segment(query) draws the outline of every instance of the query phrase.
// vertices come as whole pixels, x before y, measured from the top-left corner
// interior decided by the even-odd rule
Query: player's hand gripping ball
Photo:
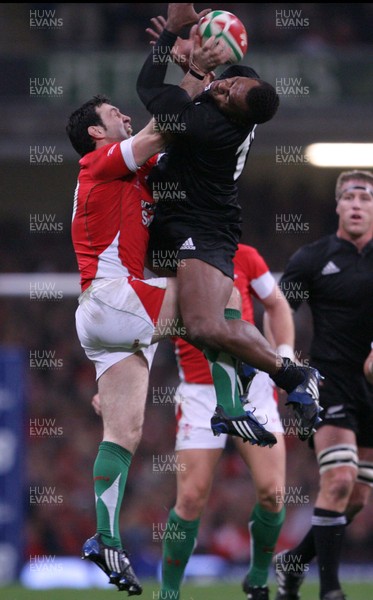
[[[247,34],[245,27],[241,21],[233,14],[227,11],[215,10],[200,19],[198,26],[198,31],[202,40],[202,45],[212,36],[216,36],[216,39],[221,39],[227,44],[231,51],[231,57],[228,63],[233,64],[238,63],[246,53],[248,45]]]

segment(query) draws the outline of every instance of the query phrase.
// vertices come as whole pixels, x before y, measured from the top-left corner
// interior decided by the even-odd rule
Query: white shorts
[[[156,344],[150,345],[162,304],[167,284],[167,278],[157,278],[145,280],[122,277],[115,279],[103,279],[95,280],[91,285],[79,298],[79,306],[76,312],[76,328],[79,340],[87,356],[95,364],[97,380],[109,367],[141,350],[148,361],[150,369],[156,348]]]
[[[224,448],[227,440],[227,435],[214,436],[210,426],[210,421],[216,406],[216,398],[214,386],[206,384],[194,384],[182,382],[178,387],[175,395],[177,423],[177,429],[175,450],[194,449],[207,449]],[[245,405],[245,409],[251,411],[255,408],[255,416],[265,427],[268,431],[282,433],[284,432],[277,406],[277,395],[275,385],[266,372],[258,372],[252,382],[249,393],[249,404]]]

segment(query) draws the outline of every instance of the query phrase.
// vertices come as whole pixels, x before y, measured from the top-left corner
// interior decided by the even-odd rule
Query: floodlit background
[[[118,3],[4,3],[0,5],[1,200],[0,205],[0,457],[0,584],[18,580],[45,583],[59,574],[65,582],[74,570],[64,560],[79,556],[82,542],[96,531],[91,475],[102,424],[89,405],[96,388],[93,369],[77,342],[74,325],[78,278],[70,237],[70,225],[78,159],[65,134],[65,122],[72,111],[96,93],[104,93],[131,118],[136,132],[149,119],[136,94],[135,81],[150,46],[145,31],[151,17],[168,12],[166,3]],[[195,9],[220,8],[233,12],[246,24],[250,47],[242,64],[252,65],[280,94],[281,106],[274,120],[259,127],[239,187],[244,220],[242,242],[256,246],[276,274],[282,271],[289,257],[298,247],[336,230],[334,187],[341,166],[314,166],[306,148],[315,143],[369,143],[371,139],[373,80],[373,4],[259,3],[200,4]],[[175,464],[172,459],[175,430],[173,395],[179,379],[172,349],[167,341],[159,345],[150,385],[143,439],[132,465],[122,512],[123,539],[140,578],[155,577],[160,559],[162,530],[175,497]],[[230,441],[218,469],[209,506],[202,520],[197,556],[212,556],[209,568],[227,576],[244,568],[250,559],[247,521],[256,498],[249,475]],[[287,517],[277,548],[284,549],[297,542],[308,528],[317,489],[318,475],[313,452],[290,431],[288,437]],[[368,507],[347,530],[343,562],[369,565],[373,558],[373,513]],[[312,325],[308,311],[303,307],[297,317],[297,357],[306,361]],[[373,154],[366,150],[364,168],[373,168]],[[170,68],[170,81],[179,81],[177,68]],[[290,418],[280,397],[284,421]],[[353,167],[354,151],[346,160]],[[258,327],[262,312],[257,306]]]

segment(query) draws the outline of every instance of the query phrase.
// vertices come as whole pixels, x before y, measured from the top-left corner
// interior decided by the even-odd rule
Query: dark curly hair
[[[247,111],[246,112],[246,119],[251,122],[258,124],[264,123],[273,118],[279,106],[279,97],[274,87],[270,84],[259,79],[260,85],[254,87],[249,90],[246,96]]]
[[[105,127],[100,117],[95,109],[105,103],[111,103],[110,99],[104,95],[94,95],[94,97],[85,103],[71,114],[66,127],[66,131],[73,147],[80,156],[82,156],[96,149],[94,141],[88,132],[88,127],[92,125],[99,125]]]

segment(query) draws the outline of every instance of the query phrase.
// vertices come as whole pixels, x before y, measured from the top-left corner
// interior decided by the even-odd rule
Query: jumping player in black
[[[138,79],[137,88],[140,98],[162,128],[168,125],[167,132],[172,134],[171,142],[147,180],[158,200],[155,217],[151,227],[150,253],[162,251],[177,254],[178,303],[189,340],[198,347],[212,349],[205,353],[213,370],[218,363],[222,374],[222,390],[230,389],[236,378],[233,355],[268,373],[278,386],[291,393],[298,384],[310,394],[302,399],[297,393],[287,398],[301,420],[302,440],[312,434],[313,425],[319,420],[317,400],[318,373],[314,369],[301,367],[298,381],[289,376],[296,368],[289,360],[278,357],[277,367],[257,330],[248,327],[236,314],[227,319],[224,311],[233,288],[233,259],[241,233],[241,211],[238,201],[237,181],[244,167],[257,124],[269,121],[277,111],[279,100],[273,87],[260,79],[256,72],[248,67],[235,66],[228,68],[221,78],[211,82],[211,73],[194,70],[192,57],[188,81],[179,86],[164,84],[168,62],[179,31],[193,15],[193,4],[169,4],[165,27],[143,67]],[[215,434],[231,431],[230,422],[219,409],[212,420],[212,427]],[[237,407],[237,418],[241,427],[246,421],[245,411],[232,399],[232,407]],[[173,197],[162,198],[161,192],[174,190]],[[219,401],[219,389],[214,378],[217,396]]]
[[[320,577],[320,599],[325,600],[344,600],[344,596],[339,583],[338,572],[345,528],[354,516],[367,504],[373,482],[373,387],[364,375],[364,365],[367,370],[373,332],[373,174],[365,171],[342,172],[337,180],[336,189],[337,212],[339,219],[337,232],[299,249],[290,260],[281,279],[280,286],[293,309],[297,309],[303,299],[307,300],[313,314],[314,332],[310,353],[312,362],[325,378],[320,387],[320,404],[324,409],[322,422],[318,426],[313,441],[320,471],[320,485],[312,519],[312,527],[297,547],[276,557],[276,573],[279,586],[276,600],[298,600],[298,591],[310,561],[317,555]],[[290,292],[296,288],[298,301]]]

